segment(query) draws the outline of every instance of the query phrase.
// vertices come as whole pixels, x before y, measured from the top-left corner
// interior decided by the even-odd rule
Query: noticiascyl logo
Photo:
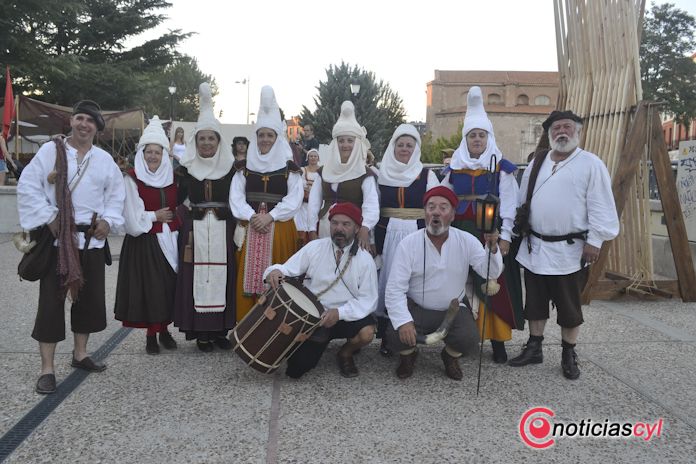
[[[554,445],[556,439],[552,438],[552,425],[550,419],[555,416],[554,412],[550,409],[545,407],[534,407],[525,412],[522,416],[519,423],[519,433],[522,440],[527,446],[537,449],[544,449]]]
[[[526,411],[521,417],[519,423],[519,433],[522,440],[529,447],[536,449],[544,449],[553,446],[558,438],[637,438],[647,442],[662,436],[664,422],[662,417],[654,422],[632,421],[617,422],[607,419],[601,420],[583,419],[579,421],[562,422],[552,420],[555,416],[554,411],[546,407],[535,407]]]

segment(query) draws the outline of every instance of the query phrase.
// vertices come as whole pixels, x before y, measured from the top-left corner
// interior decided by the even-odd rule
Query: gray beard
[[[553,150],[557,152],[564,153],[569,153],[573,151],[578,147],[579,143],[579,137],[576,133],[576,135],[564,142],[559,142],[557,137],[557,139],[553,141],[550,141],[550,145]]]
[[[430,224],[426,226],[426,228],[427,232],[432,235],[437,236],[438,236],[442,235],[448,231],[449,227],[450,226],[440,225],[440,226],[436,228]]]

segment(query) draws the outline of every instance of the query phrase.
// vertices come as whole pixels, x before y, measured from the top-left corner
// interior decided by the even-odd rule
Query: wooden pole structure
[[[652,123],[652,131],[649,143],[649,152],[662,204],[663,211],[675,265],[682,300],[686,302],[696,302],[696,273],[694,269],[686,228],[677,192],[667,148],[662,131],[662,126],[659,115],[654,113]]]
[[[15,148],[15,158],[18,162],[19,160],[18,144],[20,135],[19,132],[19,94],[15,99],[14,106],[15,104],[15,144],[14,142]]]

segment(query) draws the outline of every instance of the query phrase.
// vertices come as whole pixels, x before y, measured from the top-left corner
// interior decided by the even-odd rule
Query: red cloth
[[[358,226],[362,226],[362,217],[361,210],[357,206],[352,203],[346,202],[342,202],[340,203],[336,203],[330,208],[329,213],[329,221],[335,214],[341,214],[347,216],[355,222]]]
[[[172,212],[175,212],[177,207],[177,189],[175,183],[161,189],[148,186],[138,179],[135,174],[135,169],[128,169],[128,174],[133,178],[136,183],[139,195],[143,201],[146,211],[156,211],[164,207],[162,204],[163,199]],[[178,231],[180,224],[180,220],[176,214],[173,220],[167,223],[171,231]],[[148,233],[155,234],[162,232],[162,222],[156,221]]]
[[[430,198],[434,196],[444,197],[446,199],[450,202],[453,208],[457,208],[459,201],[456,194],[448,188],[443,186],[438,186],[431,189],[426,192],[423,198],[423,205],[425,206]]]
[[[3,123],[2,134],[3,138],[7,139],[14,114],[14,100],[10,75],[9,66],[6,66],[6,84],[4,104]],[[0,159],[4,158],[1,152],[0,154]]]

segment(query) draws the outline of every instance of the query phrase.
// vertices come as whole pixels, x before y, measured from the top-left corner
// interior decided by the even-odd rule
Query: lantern
[[[483,233],[491,233],[497,230],[497,222],[500,201],[498,197],[490,193],[489,193],[483,198],[476,198],[476,228]]]

